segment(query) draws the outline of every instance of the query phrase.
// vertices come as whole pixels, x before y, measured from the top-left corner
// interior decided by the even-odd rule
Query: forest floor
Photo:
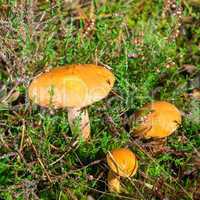
[[[0,0],[0,199],[4,200],[21,199],[63,200],[110,199],[152,199],[173,200],[200,199],[200,68],[200,0],[163,1],[141,0],[121,0],[117,1],[97,0],[52,1],[38,0],[21,1],[17,0]],[[94,63],[111,68],[116,77],[114,88],[107,98],[88,107],[91,123],[92,139],[86,144],[70,132],[66,109],[52,110],[32,105],[27,97],[27,89],[33,77],[50,68],[73,63]],[[128,117],[139,110],[143,105],[155,100],[163,100],[173,103],[182,112],[182,122],[180,127],[170,136],[164,139],[151,139],[147,140],[135,137],[126,123]],[[129,179],[122,179],[122,187],[127,191],[120,194],[110,193],[107,188],[107,178],[108,168],[105,157],[107,152],[118,147],[128,147],[136,154],[139,161],[139,167],[135,176]]]

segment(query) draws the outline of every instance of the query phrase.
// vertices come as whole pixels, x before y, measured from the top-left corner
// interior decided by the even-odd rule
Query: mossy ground
[[[199,1],[178,1],[167,10],[167,1],[137,0],[129,1],[125,0],[115,1],[98,0],[90,1],[45,1],[40,0],[34,1],[0,0],[0,199],[6,200],[17,199],[60,199],[87,199],[89,194],[96,199],[200,199],[200,107],[198,96],[192,95],[193,89],[200,87],[200,8]],[[70,132],[66,111],[46,109],[32,105],[27,98],[27,87],[33,77],[46,69],[70,63],[96,63],[111,67],[117,79],[113,90],[106,99],[89,107],[92,133],[92,139],[87,145]],[[175,104],[182,111],[183,119],[181,127],[171,136],[164,140],[145,140],[134,138],[126,124],[126,118],[143,105],[153,100],[165,100]],[[139,169],[136,175],[129,180],[122,180],[123,186],[128,192],[118,195],[111,193],[107,190],[106,180],[108,169],[105,160],[106,153],[116,147],[129,147],[137,154],[139,161]],[[182,8],[182,14],[177,14],[178,8]]]

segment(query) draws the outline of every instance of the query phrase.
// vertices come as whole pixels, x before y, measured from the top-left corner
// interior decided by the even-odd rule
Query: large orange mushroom
[[[120,177],[124,177],[128,178],[132,177],[136,173],[138,166],[138,162],[136,157],[134,153],[130,150],[126,148],[118,148],[120,149],[115,149],[110,152],[107,153],[107,162],[110,169],[108,175],[108,187],[109,191],[118,193],[122,192],[122,189],[120,183]]]
[[[136,125],[133,130],[134,133],[140,136],[144,136],[146,138],[152,138],[150,137],[161,138],[166,137],[173,133],[178,127],[181,123],[181,114],[179,110],[172,104],[165,101],[157,101],[146,105],[141,109],[139,111],[135,116],[134,118],[135,118],[134,122],[136,122]]]
[[[90,137],[90,126],[88,113],[86,109],[82,109],[106,97],[112,88],[115,82],[115,78],[111,71],[101,66],[90,64],[75,64],[73,65],[68,65],[61,67],[54,68],[47,72],[45,72],[35,78],[30,85],[28,91],[28,95],[31,100],[35,103],[45,107],[60,108],[66,108],[68,112],[68,119],[72,132],[75,128],[78,120],[79,126],[82,136],[84,140],[88,140]]]

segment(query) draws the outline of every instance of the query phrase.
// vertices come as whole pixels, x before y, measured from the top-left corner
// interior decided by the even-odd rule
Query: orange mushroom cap
[[[168,136],[174,132],[178,127],[181,122],[181,114],[179,110],[172,104],[164,101],[158,101],[151,103],[144,106],[138,113],[135,119],[140,121],[138,125],[135,130],[136,134],[140,135],[144,135],[147,138],[153,137],[162,138]]]
[[[138,164],[137,159],[135,155],[131,150],[124,148],[118,148],[120,149],[115,149],[111,151],[111,152],[107,154],[107,162],[111,170],[114,172],[118,175],[124,177],[129,177],[133,176],[136,172],[138,167]]]
[[[39,105],[47,107],[50,105],[56,108],[68,107],[73,108],[81,108],[89,105],[106,97],[114,85],[115,79],[114,75],[107,69],[103,67],[91,64],[75,64],[73,65],[67,65],[63,67],[54,68],[49,71],[42,74],[35,78],[30,85],[28,91],[29,98]]]

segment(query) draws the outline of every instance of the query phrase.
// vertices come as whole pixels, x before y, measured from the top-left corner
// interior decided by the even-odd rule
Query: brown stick
[[[33,150],[36,155],[37,159],[39,163],[43,169],[46,175],[48,180],[49,180],[50,184],[52,181],[50,175],[49,176],[48,172],[45,167],[36,149],[36,148],[33,143],[31,138],[29,137],[28,136],[29,142],[29,143],[31,146]]]

